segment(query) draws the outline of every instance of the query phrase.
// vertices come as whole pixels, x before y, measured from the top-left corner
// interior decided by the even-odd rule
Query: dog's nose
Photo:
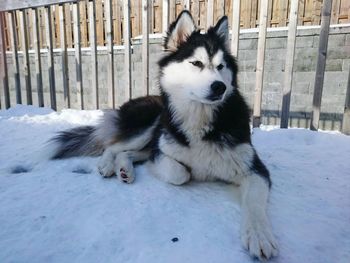
[[[226,86],[223,82],[219,81],[214,81],[211,85],[211,93],[210,97],[212,100],[216,100],[221,98],[221,97],[224,93],[226,90]]]

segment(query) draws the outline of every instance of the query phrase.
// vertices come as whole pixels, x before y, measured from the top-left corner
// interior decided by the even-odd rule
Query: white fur
[[[153,131],[158,124],[159,120],[157,119],[153,125],[144,132],[140,134],[140,135],[129,140],[116,143],[106,148],[103,154],[99,160],[98,167],[99,171],[103,177],[109,177],[115,174],[115,159],[118,154],[125,151],[139,151],[151,140]]]
[[[165,182],[170,183],[176,185],[181,185],[189,181],[190,179],[190,174],[183,165],[171,158],[165,155],[162,155],[153,162],[147,162],[146,166],[147,165],[151,173],[157,177],[159,179]]]
[[[232,93],[233,89],[231,84],[232,80],[232,74],[229,69],[227,69],[225,61],[223,59],[223,53],[220,49],[214,56],[212,60],[210,61],[207,51],[204,47],[199,47],[194,51],[194,55],[180,62],[172,62],[162,69],[163,74],[161,74],[160,83],[164,90],[169,93],[174,100],[179,100],[186,104],[190,103],[192,100],[204,104],[220,104],[228,95]],[[220,81],[225,83],[226,87],[226,91],[221,100],[215,101],[208,100],[207,97],[211,92],[211,84],[215,81]],[[201,61],[205,65],[203,69],[195,66],[190,62]],[[223,70],[218,70],[217,67],[220,63],[224,65]]]

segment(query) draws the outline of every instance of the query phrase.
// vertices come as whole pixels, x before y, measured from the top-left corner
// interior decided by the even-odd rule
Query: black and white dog
[[[228,23],[227,17],[221,18],[216,25],[203,34],[197,29],[189,12],[183,11],[169,29],[164,45],[168,52],[159,62],[159,81],[161,95],[144,97],[131,100],[123,105],[117,110],[106,111],[100,124],[95,127],[85,126],[62,132],[52,140],[58,145],[53,159],[85,155],[102,155],[99,162],[99,171],[105,178],[115,174],[123,182],[132,183],[134,179],[133,163],[143,161],[153,174],[162,180],[178,186],[191,180],[220,180],[239,185],[241,190],[242,216],[241,238],[243,245],[251,255],[263,259],[267,259],[277,254],[277,246],[266,211],[270,185],[269,172],[258,156],[251,143],[249,120],[249,110],[238,89],[237,80],[237,68],[235,60],[230,53]]]

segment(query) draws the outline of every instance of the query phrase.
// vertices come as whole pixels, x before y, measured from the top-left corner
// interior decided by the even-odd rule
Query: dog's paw
[[[98,169],[100,174],[104,177],[110,177],[114,175],[115,173],[115,166],[113,161],[107,160],[105,158],[101,157],[98,163]]]
[[[128,169],[124,167],[122,167],[117,170],[117,176],[119,180],[125,183],[129,183],[128,184],[132,183],[135,179],[135,178],[134,174],[133,169]]]
[[[243,225],[241,233],[241,240],[244,248],[248,250],[250,255],[253,257],[257,257],[260,261],[264,261],[272,257],[277,256],[278,252],[278,245],[276,240],[272,233],[271,229],[269,225],[264,223],[255,221],[256,222],[247,222]]]

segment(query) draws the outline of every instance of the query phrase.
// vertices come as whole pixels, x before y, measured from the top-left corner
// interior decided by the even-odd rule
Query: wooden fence
[[[0,4],[0,10],[13,10],[9,12],[0,12],[0,74],[3,91],[0,98],[1,106],[10,107],[10,97],[6,56],[6,46],[11,43],[16,96],[16,103],[22,103],[22,99],[18,56],[19,40],[23,42],[21,48],[24,56],[24,75],[27,100],[27,104],[32,104],[31,71],[28,55],[30,34],[32,34],[35,53],[35,67],[39,106],[44,106],[40,49],[44,45],[48,52],[48,66],[51,107],[56,110],[55,67],[53,56],[54,41],[57,37],[55,29],[58,22],[62,62],[61,68],[64,92],[65,107],[70,108],[70,88],[68,82],[68,75],[67,50],[69,35],[74,35],[76,79],[76,87],[79,104],[84,110],[81,56],[81,47],[84,42],[82,35],[88,35],[87,42],[91,49],[92,75],[92,95],[95,108],[99,108],[97,49],[99,34],[105,33],[104,40],[107,44],[108,56],[107,66],[108,70],[108,103],[111,108],[115,108],[114,94],[115,90],[114,79],[115,71],[113,67],[114,54],[113,47],[115,43],[115,20],[123,15],[122,24],[117,23],[118,27],[116,31],[120,34],[122,29],[125,49],[124,53],[125,59],[124,72],[126,81],[124,87],[129,98],[132,98],[131,79],[131,34],[133,25],[131,13],[132,7],[130,0],[123,0],[122,13],[115,10],[115,1],[107,0],[103,1],[104,15],[95,8],[102,1],[97,0],[89,2],[73,0],[32,0],[30,4],[22,3],[18,0],[6,0]],[[319,39],[319,47],[315,81],[312,117],[310,128],[314,130],[318,129],[328,41],[329,27],[333,16],[332,7],[336,3],[338,11],[340,1],[324,0],[321,12],[321,31]],[[258,127],[261,122],[261,102],[263,90],[263,84],[266,36],[266,29],[272,22],[271,5],[276,1],[268,0],[262,0],[255,7],[259,15],[259,33],[256,72],[256,83],[253,116],[253,126]],[[287,55],[285,69],[285,83],[283,93],[281,127],[287,129],[288,125],[293,72],[296,28],[300,20],[299,16],[300,4],[308,1],[291,0],[288,25]],[[143,86],[144,94],[148,94],[149,88],[149,39],[150,25],[154,25],[155,15],[151,15],[155,7],[147,0],[142,0],[142,52]],[[239,38],[239,30],[241,26],[240,11],[243,1],[233,0],[229,3],[234,7],[229,14],[231,18],[232,36],[232,52],[235,56],[238,52]],[[163,26],[164,30],[180,9],[170,8],[177,1],[163,0],[162,12]],[[350,103],[350,73],[345,102],[342,128],[344,133],[350,134],[350,115],[349,111]],[[206,11],[206,22],[207,26],[213,24],[216,4],[221,1],[207,0],[205,5]],[[198,2],[183,1],[183,7],[194,9],[193,3],[202,3]],[[28,13],[30,9],[32,20],[32,27],[28,26]],[[67,9],[72,15],[71,20],[67,19]],[[64,2],[71,3],[58,6],[51,5]],[[68,34],[67,23],[70,25],[72,33]],[[40,16],[40,11],[43,18],[43,25]],[[45,30],[39,30],[44,24]],[[85,10],[82,17],[81,9]],[[203,11],[198,4],[198,9]],[[101,26],[102,20],[105,27]],[[314,3],[319,1],[310,1]]]
[[[168,3],[169,17],[169,21],[173,21],[178,14],[185,8],[189,8],[199,28],[204,29],[213,21],[217,21],[218,18],[225,14],[229,15],[230,28],[234,9],[232,0],[195,0],[189,1],[171,0],[167,1],[159,0],[149,0],[151,20],[150,33],[162,33],[163,29],[166,28],[167,22],[163,23],[164,3]],[[271,0],[268,4],[268,8],[267,27],[276,27],[287,26],[290,18],[289,16],[291,4],[291,0]],[[320,25],[321,19],[321,14],[322,0],[300,0],[298,11],[298,25]],[[253,28],[257,27],[259,23],[260,1],[256,0],[245,0],[241,2],[240,11],[240,28]],[[27,9],[25,13],[28,20],[27,25],[28,29],[28,44],[30,48],[34,49],[34,39],[33,32],[35,12],[37,12],[41,48],[46,47],[45,20],[45,7],[35,9]],[[98,47],[107,45],[107,15],[105,5],[109,2],[105,0],[95,0],[96,20],[96,39]],[[123,37],[123,21],[124,17],[122,0],[111,0],[112,7],[113,39],[113,45],[121,45]],[[350,22],[350,0],[333,0],[331,16],[331,24],[346,23]],[[68,48],[73,48],[75,43],[73,29],[74,31],[74,15],[75,3],[67,3],[63,5],[65,24],[66,43]],[[132,0],[130,3],[131,36],[134,37],[142,34],[142,0]],[[89,29],[90,25],[89,14],[89,5],[87,0],[80,1],[79,10],[82,47],[89,47]],[[53,38],[53,47],[57,48],[61,47],[60,13],[60,6],[56,4],[51,6],[51,22]],[[18,35],[18,46],[21,50],[22,45],[21,30],[21,11],[15,11],[15,21],[16,31]],[[8,13],[5,17],[5,33],[7,41],[5,44],[7,50],[11,50],[10,35],[10,16]],[[212,15],[208,16],[208,3],[211,4]]]

